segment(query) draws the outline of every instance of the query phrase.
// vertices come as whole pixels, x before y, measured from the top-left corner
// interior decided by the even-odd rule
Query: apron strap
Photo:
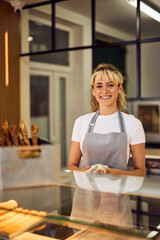
[[[119,123],[120,131],[120,132],[124,133],[126,132],[124,120],[123,116],[121,112],[117,110]],[[96,111],[91,120],[89,124],[87,132],[90,133],[92,133],[94,128],[95,123],[99,113],[99,109],[98,111]]]
[[[124,120],[122,113],[119,111],[117,111],[118,115],[118,117],[120,129],[121,132],[124,133],[126,132]]]
[[[95,123],[99,113],[99,109],[98,111],[96,111],[91,120],[89,124],[87,132],[90,133],[92,133],[94,128]]]

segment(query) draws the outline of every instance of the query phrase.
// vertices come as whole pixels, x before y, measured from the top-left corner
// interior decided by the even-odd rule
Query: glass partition
[[[160,58],[159,50],[160,48],[160,43],[158,42],[154,42],[156,43],[150,43],[142,44],[141,47],[141,73],[142,93],[142,97],[149,97],[153,98],[155,97],[159,98],[160,96],[160,90],[159,92],[160,86],[160,80],[159,82],[160,70],[159,66]]]
[[[125,52],[125,79],[124,84],[125,82],[126,97],[129,98],[136,98],[137,96],[137,63],[136,65],[137,58],[136,45],[125,46],[126,51]]]
[[[98,0],[96,2],[96,32],[100,34],[101,37],[110,43],[111,42],[124,41],[135,40],[136,36],[136,9],[131,6],[127,3],[127,1],[120,0],[118,1],[114,0],[110,1]]]
[[[147,2],[143,2],[142,1],[141,6],[143,9],[143,10],[147,9],[146,10],[144,13],[142,10],[141,15],[141,37],[142,39],[149,38],[153,38],[160,37],[160,15],[159,11],[160,6],[158,2],[158,1],[151,0]]]
[[[58,26],[63,24],[63,28],[67,30],[69,33],[69,42],[68,46],[69,48],[78,47],[89,45],[91,45],[92,41],[91,40],[91,1],[89,0],[81,0],[79,3],[79,0],[69,0],[67,1],[59,1],[55,4],[56,20],[56,25]]]

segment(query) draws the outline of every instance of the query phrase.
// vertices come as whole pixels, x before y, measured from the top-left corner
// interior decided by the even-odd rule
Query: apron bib
[[[127,169],[127,135],[125,130],[125,126],[123,116],[121,112],[117,111],[118,117],[119,122],[120,132],[113,132],[106,134],[93,133],[94,126],[99,113],[99,111],[97,111],[92,118],[89,124],[89,126],[83,142],[82,148],[83,150],[83,157],[82,166],[84,167],[88,165],[90,166],[94,164],[100,164],[107,165],[108,167],[120,169],[125,170]]]

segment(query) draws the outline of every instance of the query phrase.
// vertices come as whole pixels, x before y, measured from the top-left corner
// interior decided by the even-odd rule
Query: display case
[[[72,172],[65,171],[61,174],[61,178],[59,182],[45,186],[9,189],[1,190],[0,195],[0,202],[4,202],[13,199],[17,202],[18,207],[7,209],[1,206],[0,217],[0,225],[1,239],[12,239],[16,240],[35,239],[45,240],[54,239],[126,239],[160,239],[159,235],[160,227],[160,193],[159,189],[160,181],[159,176],[147,176],[146,178],[130,176],[121,176],[94,174],[76,171]],[[16,216],[16,218],[12,217],[8,217],[5,223],[5,213]],[[30,221],[27,219],[33,219],[34,216],[35,221]]]

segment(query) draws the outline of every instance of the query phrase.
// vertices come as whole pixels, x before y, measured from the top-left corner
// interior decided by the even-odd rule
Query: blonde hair
[[[105,77],[109,77],[116,85],[121,86],[122,86],[122,92],[118,95],[117,102],[117,107],[119,111],[124,111],[126,108],[126,99],[123,87],[123,79],[122,75],[114,65],[108,64],[103,63],[99,65],[98,65],[96,69],[95,69],[93,73],[90,81],[91,91],[91,102],[90,100],[91,108],[92,112],[99,110],[99,104],[93,94],[92,91],[95,81],[95,79],[98,79],[102,77],[105,79],[107,78]]]

